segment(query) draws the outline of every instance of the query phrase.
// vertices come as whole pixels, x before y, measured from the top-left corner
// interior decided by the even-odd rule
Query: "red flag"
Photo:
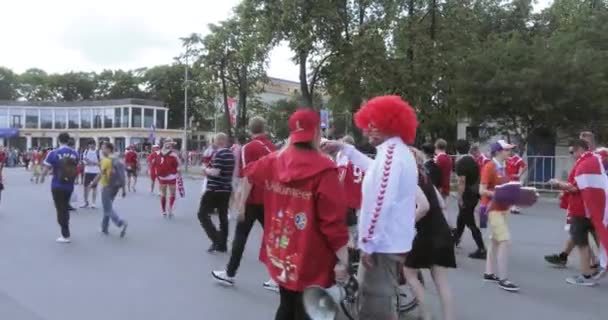
[[[606,254],[608,254],[608,179],[600,156],[589,152],[581,156],[581,161],[577,167],[575,173],[575,178],[577,186],[581,193],[587,215],[590,219],[595,229],[604,250],[607,250]]]
[[[180,193],[180,197],[184,198],[185,196],[185,190],[182,176],[178,174],[177,177],[177,181],[176,179],[179,195]]]

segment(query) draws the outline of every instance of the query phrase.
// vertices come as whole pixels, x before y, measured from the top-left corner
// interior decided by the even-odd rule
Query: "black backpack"
[[[77,178],[78,172],[77,168],[78,164],[77,159],[68,154],[67,154],[57,160],[57,178],[59,182],[66,184],[73,184]]]
[[[436,188],[440,188],[441,184],[441,172],[438,166],[433,159],[429,159],[431,160],[427,160],[424,164],[423,167],[427,176],[431,182]]]

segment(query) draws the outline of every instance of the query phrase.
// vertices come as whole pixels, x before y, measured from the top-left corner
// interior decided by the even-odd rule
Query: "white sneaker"
[[[88,208],[89,206],[89,204],[87,203],[85,203],[81,205],[80,208]]]
[[[62,236],[58,238],[57,237],[56,242],[61,243],[69,243],[71,242],[70,238],[65,238]]]
[[[271,279],[263,283],[263,288],[273,292],[279,293],[279,288],[278,284],[273,280]]]
[[[96,209],[97,208],[95,204],[91,204],[90,207],[92,209]]]
[[[212,276],[215,281],[222,285],[229,286],[233,286],[234,284],[234,277],[230,277],[228,276],[226,271],[212,271]]]

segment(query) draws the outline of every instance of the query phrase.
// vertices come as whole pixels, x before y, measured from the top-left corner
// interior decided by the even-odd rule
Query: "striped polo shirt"
[[[232,184],[233,174],[235,167],[235,158],[233,152],[227,148],[222,148],[215,153],[212,159],[211,167],[220,170],[220,174],[217,176],[207,176],[207,191],[218,192],[232,192]]]

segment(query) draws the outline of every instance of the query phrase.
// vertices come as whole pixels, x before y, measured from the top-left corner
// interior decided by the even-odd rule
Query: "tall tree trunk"
[[[249,90],[248,81],[248,71],[246,66],[242,66],[240,71],[239,88],[239,108],[237,118],[237,127],[235,133],[237,137],[243,130],[247,125],[248,117],[247,112],[247,108],[248,88]]]
[[[230,112],[228,102],[228,92],[225,73],[225,61],[222,61],[222,64],[220,72],[220,77],[222,89],[223,98],[224,102],[224,112],[226,124],[227,131],[227,133],[231,141],[232,139],[232,133],[230,117]]]
[[[409,47],[407,50],[408,63],[410,64],[410,71],[413,74],[414,49],[414,47],[415,37],[413,28],[414,22],[414,0],[409,0],[408,13],[408,30],[410,34],[410,42]]]
[[[300,83],[302,98],[302,106],[308,108],[313,108],[313,101],[312,97],[308,83],[307,70],[307,63],[308,53],[305,49],[301,49],[298,55],[299,64],[300,70],[299,75]]]

